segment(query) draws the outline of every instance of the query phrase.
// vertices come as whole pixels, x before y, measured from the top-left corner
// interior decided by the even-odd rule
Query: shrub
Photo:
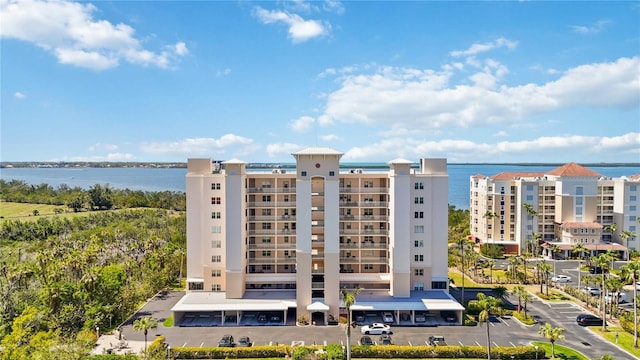
[[[495,244],[485,243],[480,246],[480,253],[485,256],[488,257],[493,258],[497,258],[501,259],[504,258],[504,246],[499,244]]]
[[[325,349],[327,354],[327,359],[330,360],[341,360],[343,359],[345,354],[344,353],[342,346],[341,346],[337,344],[328,344]]]

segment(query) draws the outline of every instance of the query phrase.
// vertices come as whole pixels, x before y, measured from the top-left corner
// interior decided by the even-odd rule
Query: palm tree
[[[521,294],[527,291],[525,289],[523,285],[518,285],[513,288],[512,293],[518,297],[518,310],[519,312],[522,308],[521,299]]]
[[[610,258],[606,253],[603,253],[594,258],[597,265],[601,268],[602,272],[602,279],[600,296],[601,298],[600,304],[601,308],[601,313],[603,316],[603,320],[602,331],[606,333],[606,317],[605,298],[604,293],[605,295],[605,281],[606,277],[605,270],[609,264]]]
[[[489,269],[490,277],[490,283],[494,282],[493,281],[492,271],[494,266],[495,266],[495,260],[493,259],[489,259],[486,263],[486,264]]]
[[[527,291],[525,291],[520,294],[520,297],[523,305],[524,315],[525,319],[527,319],[527,306],[528,302],[530,302],[532,298],[531,294]]]
[[[517,266],[520,261],[520,258],[517,256],[512,256],[508,258],[508,262],[511,268],[512,274],[512,281],[515,282],[515,280],[517,272]]]
[[[552,352],[552,358],[555,358],[555,341],[564,339],[564,333],[565,329],[560,327],[554,327],[549,323],[545,323],[539,330],[538,334],[550,340]]]
[[[548,298],[549,288],[549,279],[552,269],[551,265],[547,263],[544,261],[542,261],[539,266],[540,266],[540,270],[543,276],[546,288],[546,295]]]
[[[350,292],[343,288],[340,292],[340,296],[342,300],[347,311],[346,341],[347,355],[347,360],[351,360],[351,343],[350,339],[351,333],[351,329],[354,324],[352,324],[351,315],[351,306],[355,303],[357,295],[361,292],[362,288],[357,288]]]
[[[572,249],[573,253],[578,255],[579,260],[578,273],[578,289],[582,288],[581,287],[581,268],[582,260],[584,256],[588,251],[582,243],[577,243]]]
[[[637,299],[637,285],[638,279],[640,275],[640,261],[636,259],[628,261],[626,265],[621,268],[621,276],[624,280],[632,282],[633,286],[633,298],[634,320],[634,347],[637,348],[638,346],[638,325],[637,306],[638,308]]]
[[[607,289],[610,294],[615,294],[615,298],[614,296],[611,297],[611,301],[609,303],[610,315],[613,320],[613,312],[614,308],[618,306],[619,300],[619,295],[622,290],[624,285],[622,281],[619,277],[609,277],[606,282]]]
[[[486,296],[482,293],[478,293],[478,300],[477,304],[481,310],[478,316],[478,321],[481,323],[485,322],[487,330],[487,359],[491,360],[491,352],[490,329],[489,322],[491,313],[495,311],[501,304],[501,300],[491,296]]]
[[[628,242],[630,238],[632,239],[636,236],[635,232],[627,230],[620,232],[620,238],[621,238],[625,241],[625,245],[624,245],[626,249],[625,251],[627,255],[625,260],[629,260],[629,255]]]
[[[464,307],[465,302],[464,300],[464,296],[465,268],[465,248],[468,242],[465,238],[461,238],[456,241],[456,243],[459,247],[460,251],[460,270],[462,274],[461,289],[461,302]]]
[[[533,221],[534,217],[538,215],[538,213],[532,204],[526,203],[524,203],[523,206],[525,209],[531,222],[531,238],[533,238]],[[534,251],[532,248],[532,252]]]
[[[158,321],[149,316],[147,317],[142,317],[134,321],[133,326],[133,330],[136,331],[143,332],[145,340],[144,350],[148,349],[147,348],[147,337],[149,329],[155,329],[158,325]]]
[[[551,253],[552,260],[554,260],[553,267],[554,275],[555,273],[556,263],[555,254],[560,252],[561,249],[560,248],[557,244],[552,244],[549,249]]]
[[[522,261],[524,269],[524,276],[523,280],[526,285],[527,283],[527,272],[528,268],[527,263],[528,265],[528,260],[531,256],[531,253],[528,251],[526,251],[521,253]]]

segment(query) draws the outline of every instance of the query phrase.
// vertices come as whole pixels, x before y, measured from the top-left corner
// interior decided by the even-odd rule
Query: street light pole
[[[536,358],[534,359],[538,360],[538,350],[539,348],[536,344],[535,349],[535,354]]]

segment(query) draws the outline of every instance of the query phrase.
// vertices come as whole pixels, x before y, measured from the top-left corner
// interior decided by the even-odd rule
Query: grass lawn
[[[555,359],[578,360],[588,360],[590,359],[578,351],[568,347],[560,345],[556,342],[555,345]],[[548,357],[551,358],[552,351],[550,342],[532,342],[532,345],[537,346],[542,350],[543,349]]]
[[[608,331],[603,333],[601,326],[595,327],[588,327],[592,330],[610,342],[616,344],[616,332],[619,336],[618,341],[618,346],[640,358],[640,349],[633,348],[633,335],[626,332],[621,328],[617,327],[609,326],[607,327]]]
[[[462,274],[456,271],[450,271],[449,274],[449,278],[453,280],[453,284],[457,287],[462,287]],[[495,285],[489,284],[478,284],[471,279],[467,276],[465,276],[464,282],[464,286],[467,287],[474,287],[491,288]]]
[[[35,220],[41,216],[51,215],[55,215],[54,209],[68,210],[67,206],[57,205],[37,204],[19,203],[0,201],[0,215],[3,219],[22,220],[26,220],[32,218]],[[34,210],[37,210],[40,215],[36,216],[33,215]]]

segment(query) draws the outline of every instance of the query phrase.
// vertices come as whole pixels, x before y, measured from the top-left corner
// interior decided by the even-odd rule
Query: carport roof
[[[441,290],[430,290],[426,291],[416,291],[411,293],[410,297],[404,298],[396,298],[389,296],[383,296],[379,293],[366,291],[360,293],[356,299],[356,302],[350,308],[357,311],[370,310],[375,311],[392,310],[411,311],[409,310],[424,311],[433,310],[437,311],[450,310],[464,310],[464,307],[457,302],[451,295]]]
[[[284,311],[291,307],[296,307],[296,301],[287,300],[253,299],[225,299],[224,293],[204,292],[193,292],[186,295],[170,310],[174,312],[187,312],[192,311],[196,312],[213,311]]]

